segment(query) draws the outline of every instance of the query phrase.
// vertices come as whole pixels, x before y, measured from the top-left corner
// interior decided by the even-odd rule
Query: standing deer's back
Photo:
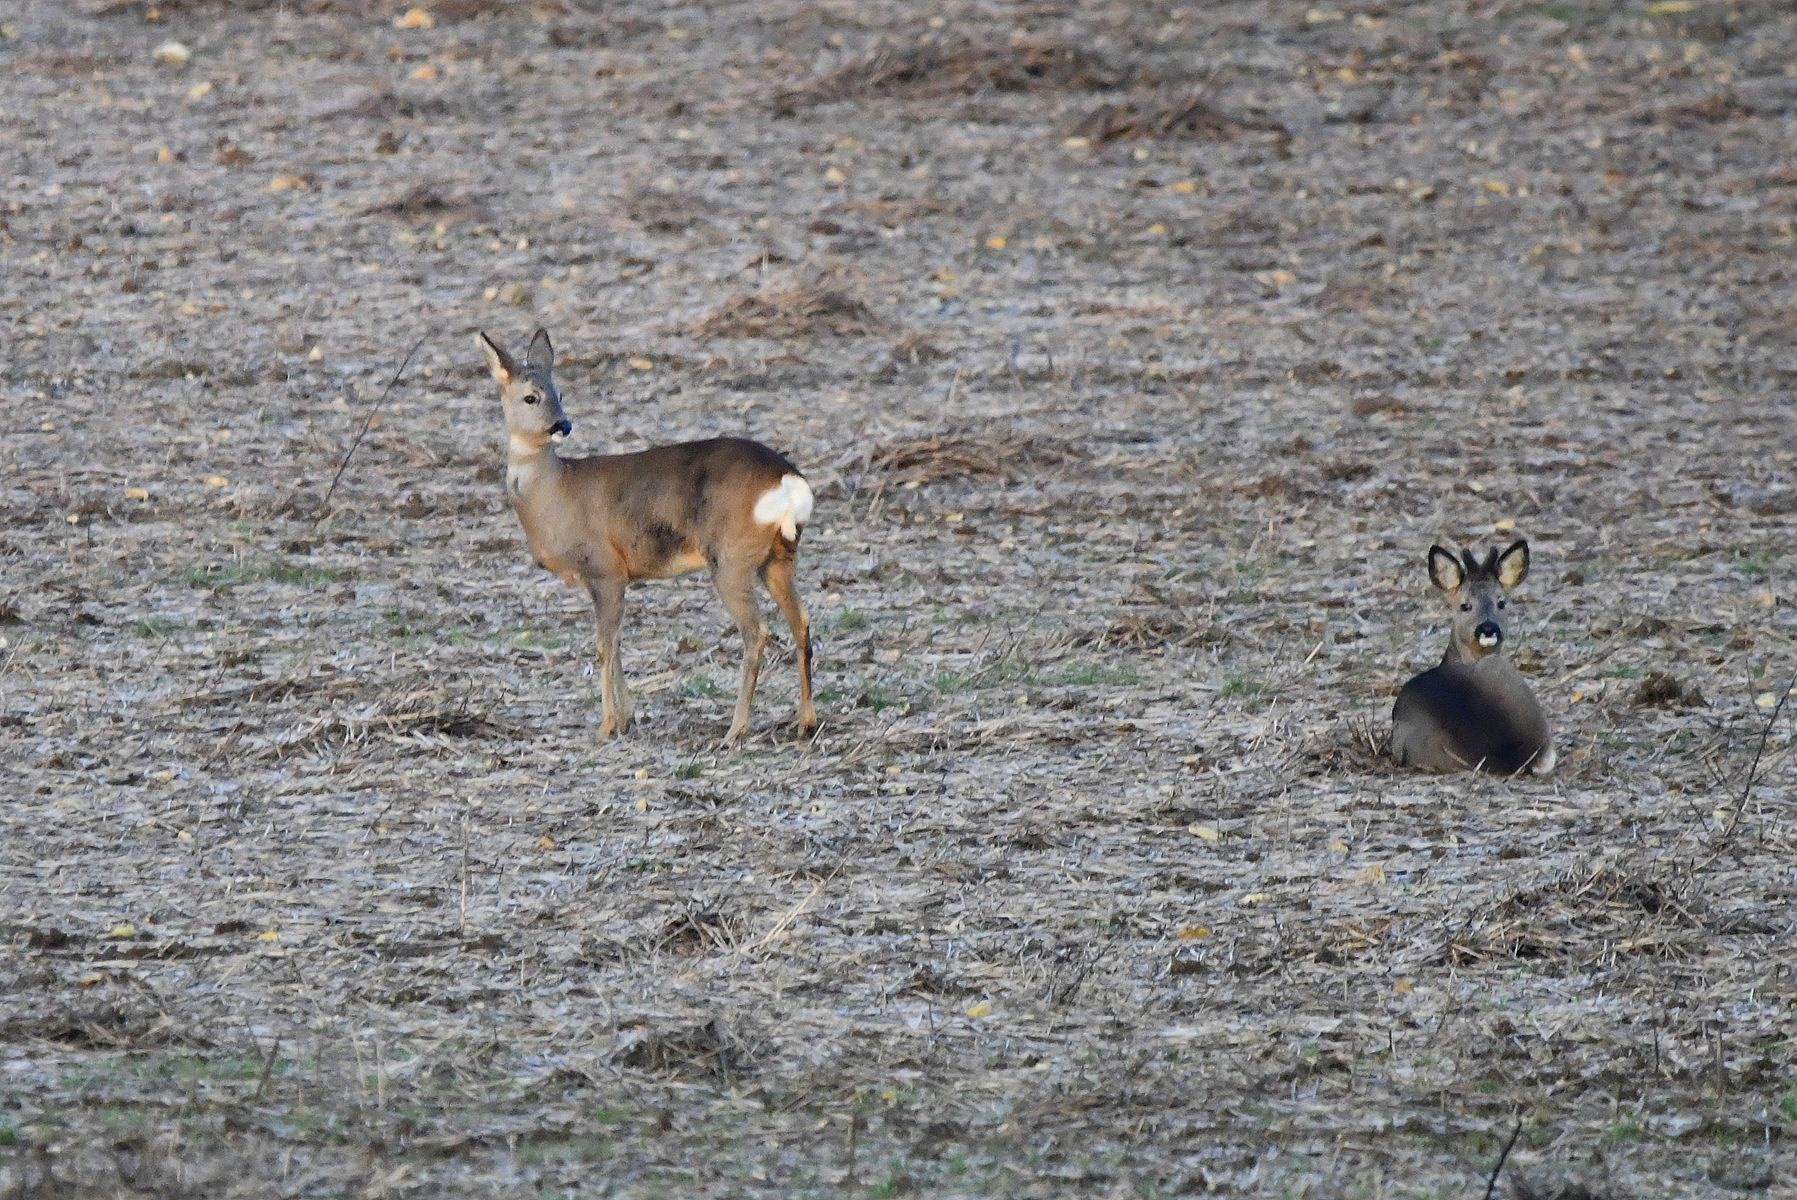
[[[1527,682],[1502,650],[1506,639],[1508,593],[1528,574],[1528,544],[1520,540],[1501,553],[1493,549],[1482,563],[1469,551],[1459,558],[1439,546],[1432,546],[1427,559],[1431,583],[1444,594],[1454,613],[1450,644],[1439,665],[1412,678],[1399,693],[1393,711],[1393,754],[1400,763],[1436,773],[1470,769],[1510,775],[1527,769],[1545,775],[1556,761],[1548,721]]]

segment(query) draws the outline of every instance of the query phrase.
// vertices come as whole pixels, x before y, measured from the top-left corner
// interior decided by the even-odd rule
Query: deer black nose
[[[567,435],[571,433],[571,423],[568,419],[564,418],[551,428],[551,432],[563,435]]]
[[[1500,644],[1502,637],[1502,630],[1496,622],[1486,621],[1478,625],[1474,631],[1475,638],[1480,647],[1493,648]]]

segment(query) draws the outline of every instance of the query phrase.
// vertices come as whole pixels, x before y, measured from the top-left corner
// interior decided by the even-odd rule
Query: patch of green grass
[[[267,566],[263,576],[273,582],[302,586],[317,586],[338,579],[337,573],[329,569],[313,566],[305,566],[284,562],[276,562]]]
[[[552,1162],[593,1161],[609,1158],[613,1151],[613,1142],[608,1138],[592,1135],[573,1135],[520,1145],[517,1154],[520,1162],[532,1165],[540,1165]]]
[[[1228,677],[1219,691],[1219,699],[1236,699],[1247,711],[1256,712],[1264,710],[1272,703],[1273,697],[1270,691],[1263,683],[1239,675]]]
[[[1759,558],[1752,556],[1748,556],[1743,558],[1735,564],[1735,568],[1744,578],[1757,581],[1766,577],[1769,571],[1766,566]]]
[[[1642,1140],[1645,1136],[1645,1131],[1637,1114],[1625,1113],[1602,1135],[1605,1141],[1612,1144],[1623,1144]]]
[[[256,577],[249,567],[242,566],[206,567],[191,569],[185,573],[184,579],[191,585],[210,588],[217,591],[228,590],[243,583],[250,581]]]
[[[890,1166],[880,1180],[869,1185],[866,1193],[870,1200],[886,1200],[912,1190],[915,1182],[904,1164],[901,1160]]]
[[[953,693],[971,689],[974,685],[975,676],[945,670],[938,673],[931,681],[931,688],[942,693]]]
[[[18,1126],[7,1120],[0,1120],[0,1147],[10,1147],[19,1145],[22,1139]]]
[[[461,624],[449,625],[431,623],[428,617],[422,614],[409,614],[403,610],[390,609],[382,612],[382,619],[388,625],[391,636],[405,643],[428,642],[460,646],[467,643],[476,632],[473,626]]]
[[[1476,1088],[1479,1094],[1488,1096],[1497,1094],[1501,1090],[1501,1086],[1496,1080],[1485,1078],[1478,1081]]]
[[[678,780],[692,780],[701,778],[703,774],[702,768],[696,762],[687,762],[677,767],[674,772],[674,778]]]
[[[608,1105],[598,1105],[593,1108],[589,1114],[589,1118],[596,1124],[604,1126],[611,1126],[625,1123],[628,1119],[630,1114],[626,1109]]]
[[[1073,665],[1061,674],[1059,682],[1071,686],[1132,686],[1141,683],[1141,677],[1137,672],[1124,668],[1115,668],[1090,663]]]
[[[131,1067],[132,1073],[142,1078],[179,1082],[200,1081],[242,1081],[259,1079],[263,1065],[259,1059],[245,1057],[229,1057],[210,1059],[187,1055],[157,1056],[135,1063]],[[273,1071],[278,1074],[291,1070],[293,1063],[277,1061]]]
[[[678,693],[685,698],[710,698],[719,695],[722,689],[711,679],[700,676],[692,676],[682,681],[678,688]]]
[[[1797,1121],[1797,1087],[1792,1087],[1785,1092],[1778,1102],[1777,1109],[1782,1116],[1791,1121]]]
[[[565,635],[549,633],[541,633],[533,629],[521,629],[510,635],[509,640],[514,645],[531,647],[548,650],[556,650],[568,646],[569,640]]]
[[[184,627],[184,623],[177,619],[166,617],[148,617],[135,620],[131,627],[134,634],[140,638],[163,640]]]
[[[190,585],[209,588],[214,591],[227,591],[242,585],[263,581],[310,587],[320,586],[338,579],[338,573],[326,568],[302,565],[279,560],[262,560],[226,565],[216,565],[190,569],[184,577]]]
[[[877,713],[889,708],[900,706],[904,701],[884,686],[876,684],[864,688],[857,700],[857,706],[871,709]]]
[[[1573,19],[1576,11],[1571,5],[1555,3],[1542,6],[1538,11],[1541,16],[1563,23],[1570,23]]]
[[[336,1113],[318,1110],[299,1110],[286,1115],[277,1122],[286,1128],[294,1139],[332,1142],[346,1141],[346,1134]]]
[[[851,631],[866,628],[869,623],[869,619],[865,613],[853,608],[846,608],[836,615],[831,626],[832,630]]]
[[[134,1132],[145,1128],[149,1123],[149,1116],[142,1110],[135,1107],[114,1105],[100,1107],[95,1113],[101,1125],[111,1133],[118,1134]]]

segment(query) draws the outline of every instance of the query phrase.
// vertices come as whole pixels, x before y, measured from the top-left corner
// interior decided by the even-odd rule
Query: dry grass
[[[866,468],[896,484],[914,486],[935,481],[984,478],[1007,479],[1039,474],[1044,468],[1077,462],[1084,456],[1077,446],[1058,444],[1039,437],[996,437],[967,433],[946,433],[873,447],[866,453]]]
[[[787,92],[787,103],[799,100],[818,102],[849,99],[864,100],[884,96],[908,99],[926,99],[994,92],[1026,94],[1104,90],[1124,84],[1131,75],[1080,44],[1025,36],[1005,38],[931,35],[908,45],[882,45]]]
[[[884,326],[866,304],[838,288],[814,285],[769,286],[754,293],[733,297],[693,326],[692,335],[701,338],[764,338],[798,341],[819,337],[865,337],[881,331]]]

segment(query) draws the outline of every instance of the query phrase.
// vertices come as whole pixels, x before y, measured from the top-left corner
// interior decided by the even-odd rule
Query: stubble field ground
[[[1794,666],[1797,16],[1776,0],[1565,6],[1516,3],[660,4],[439,0],[423,21],[381,2],[25,1],[0,21],[0,397],[0,1190],[9,1195],[1477,1196],[1514,1131],[1503,1185],[1541,1196],[1775,1196],[1796,1187],[1797,795],[1790,712],[1770,718]],[[723,752],[737,637],[700,577],[633,589],[623,644],[640,726],[600,746],[585,602],[530,563],[503,496],[498,402],[472,338],[482,327],[518,346],[539,321],[555,333],[575,447],[614,450],[727,431],[766,439],[804,466],[820,497],[800,568],[816,626],[822,732],[794,740],[791,649],[780,639],[748,743]],[[1446,625],[1420,565],[1431,540],[1482,545],[1519,534],[1535,548],[1515,650],[1558,726],[1561,767],[1550,780],[1420,779],[1379,756],[1394,687],[1439,654]],[[389,374],[426,339],[329,497],[331,479]]]

